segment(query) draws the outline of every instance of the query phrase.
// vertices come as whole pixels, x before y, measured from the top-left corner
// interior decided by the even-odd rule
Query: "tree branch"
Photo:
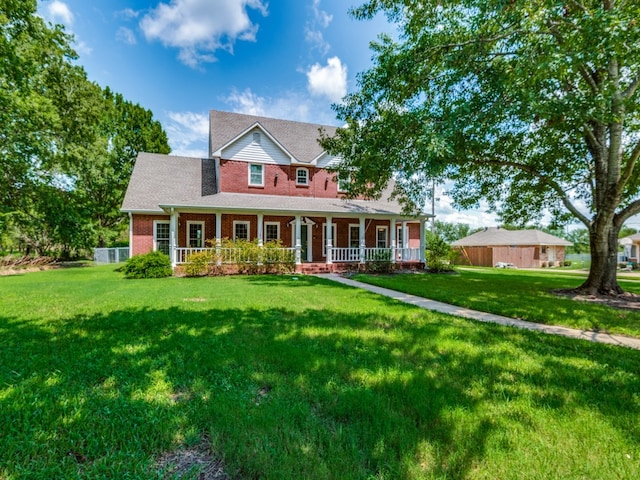
[[[483,160],[479,162],[486,165],[492,165],[505,167],[509,167],[521,170],[539,179],[544,184],[550,187],[558,196],[568,210],[588,228],[591,223],[590,219],[580,212],[571,201],[561,186],[555,181],[548,176],[527,165],[511,161],[491,160]]]
[[[624,100],[629,100],[635,93],[635,92],[640,84],[640,76],[639,76],[635,78],[635,79],[627,88],[623,93],[622,96]]]
[[[638,160],[640,157],[640,141],[638,141],[635,146],[630,155],[624,170],[619,181],[617,190],[618,196],[621,195],[624,188],[632,175]]]

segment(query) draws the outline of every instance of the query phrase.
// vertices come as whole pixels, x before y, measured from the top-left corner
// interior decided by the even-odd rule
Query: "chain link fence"
[[[103,264],[108,263],[118,263],[125,262],[129,257],[129,247],[119,247],[115,248],[95,248],[93,258],[94,262]]]

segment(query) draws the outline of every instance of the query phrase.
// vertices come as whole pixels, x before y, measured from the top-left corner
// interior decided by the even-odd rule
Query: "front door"
[[[308,244],[308,225],[302,223],[301,228],[301,261],[309,261],[308,255],[309,251]]]

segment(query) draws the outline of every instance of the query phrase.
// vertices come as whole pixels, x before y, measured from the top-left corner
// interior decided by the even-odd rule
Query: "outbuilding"
[[[482,266],[511,265],[518,268],[534,268],[558,266],[563,264],[565,257],[565,247],[572,246],[571,242],[539,230],[508,230],[497,227],[489,227],[452,243],[452,247],[457,248],[460,252],[458,263],[467,265]]]

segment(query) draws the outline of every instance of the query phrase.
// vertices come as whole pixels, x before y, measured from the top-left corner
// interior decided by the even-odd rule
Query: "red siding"
[[[133,236],[132,255],[142,254],[153,250],[153,237],[154,239],[153,224],[154,220],[163,220],[168,221],[171,217],[160,215],[132,215],[133,226],[132,230]]]
[[[222,159],[220,163],[220,191],[224,192],[295,196],[326,198],[335,198],[340,196],[337,190],[337,183],[333,180],[336,174],[323,169],[310,166],[306,167],[309,173],[309,186],[296,185],[296,169],[300,166],[291,166],[264,164],[264,186],[249,186],[248,177],[249,162],[226,160]]]

